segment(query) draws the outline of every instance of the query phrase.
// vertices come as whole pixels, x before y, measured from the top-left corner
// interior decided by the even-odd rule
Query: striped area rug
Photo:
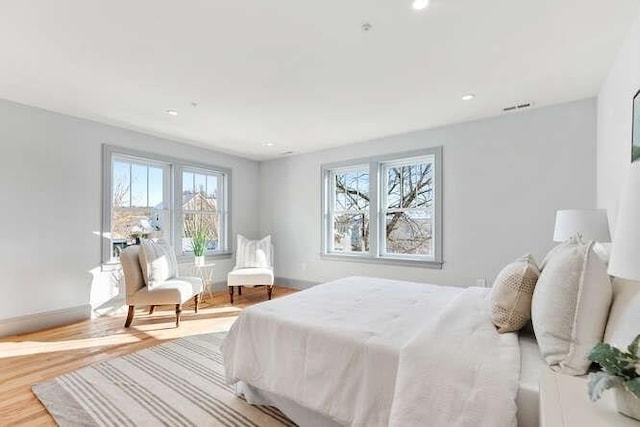
[[[273,407],[250,405],[235,395],[233,387],[225,384],[222,358],[219,347],[226,333],[215,333],[187,337],[83,368],[50,381],[33,385],[32,390],[60,426],[218,426],[241,427],[270,426],[296,426],[293,422]]]

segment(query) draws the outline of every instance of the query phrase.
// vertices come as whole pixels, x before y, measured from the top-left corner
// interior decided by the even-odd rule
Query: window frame
[[[165,236],[176,249],[176,255],[179,262],[185,262],[193,257],[182,252],[181,240],[182,224],[176,224],[182,217],[182,169],[193,169],[212,174],[220,174],[223,178],[223,197],[221,221],[221,227],[224,239],[219,251],[208,251],[207,257],[214,258],[231,258],[233,254],[232,247],[229,237],[232,229],[232,214],[231,210],[232,202],[232,169],[192,161],[184,159],[107,144],[103,144],[102,151],[102,207],[101,230],[99,234],[101,238],[101,263],[103,267],[118,266],[120,262],[111,258],[111,240],[110,236],[112,209],[112,166],[114,159],[122,158],[143,163],[166,165],[169,173],[164,181],[169,185],[164,191],[169,193],[168,204],[170,229],[169,236]]]
[[[442,154],[442,146],[425,149],[410,151],[324,164],[321,165],[321,257],[325,259],[425,267],[429,268],[442,269],[443,262],[442,249],[443,245],[442,228],[442,174],[443,167]],[[396,254],[385,254],[386,236],[383,231],[386,209],[385,203],[387,195],[382,193],[385,187],[383,172],[385,165],[397,162],[410,162],[425,157],[433,157],[433,176],[435,181],[433,187],[433,253],[432,257]],[[369,203],[370,239],[368,252],[337,252],[331,250],[332,228],[330,205],[332,194],[331,176],[336,170],[354,168],[363,165],[369,165]]]
[[[369,250],[358,252],[344,252],[332,250],[333,246],[333,216],[337,213],[345,214],[354,213],[368,213],[369,217],[369,226],[370,234],[372,229],[371,224],[371,175],[369,178],[369,205],[368,209],[361,209],[352,211],[346,210],[340,211],[335,208],[334,177],[340,173],[349,171],[369,169],[369,176],[370,174],[370,165],[367,163],[363,163],[333,168],[328,171],[327,180],[328,187],[326,197],[326,204],[327,208],[326,217],[326,232],[325,236],[326,242],[326,251],[330,254],[336,254],[346,256],[364,257],[368,256],[372,248],[369,241]]]
[[[193,256],[191,252],[183,252],[182,247],[183,223],[182,218],[185,213],[183,209],[182,188],[183,190],[183,175],[185,172],[189,173],[209,175],[218,175],[218,188],[221,194],[222,206],[219,207],[220,219],[221,240],[223,243],[220,250],[207,250],[206,256],[213,256],[229,252],[229,230],[227,226],[229,223],[229,207],[228,203],[229,195],[229,180],[230,174],[221,171],[220,168],[213,169],[210,167],[205,168],[191,164],[178,164],[175,168],[174,184],[176,189],[174,204],[176,207],[173,221],[174,239],[174,247],[177,256],[188,258]],[[194,213],[189,210],[188,213]]]

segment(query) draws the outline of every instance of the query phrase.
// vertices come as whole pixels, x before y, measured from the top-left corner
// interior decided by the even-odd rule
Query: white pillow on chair
[[[141,249],[139,253],[139,258],[144,280],[149,289],[169,279],[176,277],[178,272],[177,260],[173,249],[165,239],[158,239],[157,241],[151,240],[141,240]]]
[[[236,268],[266,268],[271,267],[271,236],[269,235],[259,240],[251,240],[240,234],[237,234],[237,245]]]

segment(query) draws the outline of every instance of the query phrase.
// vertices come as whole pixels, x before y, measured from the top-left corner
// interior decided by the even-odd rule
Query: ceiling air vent
[[[533,103],[529,102],[525,102],[527,103],[520,103],[503,108],[503,112],[513,112],[522,110],[527,109],[532,107]]]

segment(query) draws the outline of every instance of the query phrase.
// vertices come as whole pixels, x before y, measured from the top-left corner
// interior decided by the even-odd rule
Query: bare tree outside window
[[[370,228],[369,213],[369,173],[367,169],[355,168],[347,170],[339,171],[332,174],[333,194],[331,202],[332,210],[331,214],[333,227],[332,250],[342,252],[369,252],[369,232]]]
[[[158,237],[162,235],[162,230],[168,228],[168,211],[165,207],[165,174],[169,172],[166,166],[138,162],[125,159],[113,160],[112,175],[111,226],[110,230],[111,248],[111,260],[117,260],[120,250],[128,245],[136,243],[136,240],[153,234]],[[156,228],[151,227],[152,222]]]
[[[425,159],[418,162],[406,164],[384,164],[383,169],[386,180],[385,192],[386,196],[385,211],[385,239],[384,252],[388,254],[423,255],[428,256],[433,254],[432,242],[433,234],[433,161]]]
[[[382,207],[384,222],[381,226],[381,232],[384,236],[382,250],[383,254],[396,255],[433,256],[433,229],[434,177],[433,173],[434,159],[428,156],[401,162],[382,163]],[[331,252],[368,252],[370,248],[370,180],[368,166],[334,170],[330,175],[331,187],[330,213],[332,226]]]

